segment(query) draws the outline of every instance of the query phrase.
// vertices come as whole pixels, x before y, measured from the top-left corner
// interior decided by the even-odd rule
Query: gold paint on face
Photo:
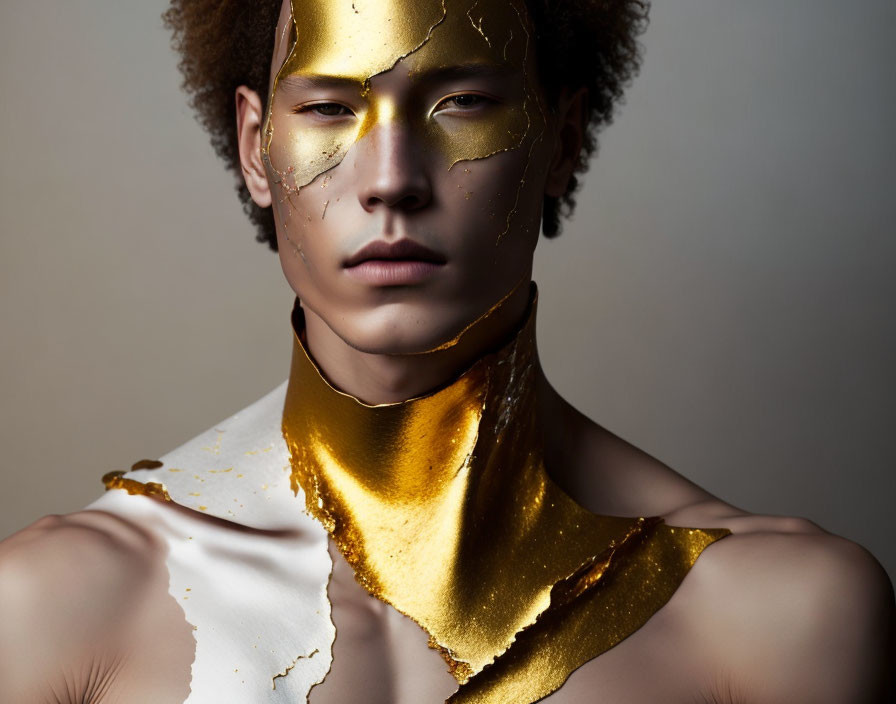
[[[339,164],[351,148],[378,126],[403,121],[420,140],[424,149],[439,156],[446,170],[461,161],[483,159],[503,151],[524,148],[530,153],[545,132],[545,115],[531,66],[531,29],[523,0],[291,0],[291,27],[296,37],[288,56],[273,81],[262,149],[270,180],[279,186],[283,200],[288,200],[316,178]],[[489,106],[488,115],[478,119],[441,117],[432,105],[405,106],[397,104],[393,97],[371,90],[371,80],[378,75],[397,68],[396,64],[414,53],[414,70],[408,74],[412,81],[426,82],[448,70],[486,71],[505,75],[506,97]],[[274,107],[291,81],[305,86],[323,79],[333,80],[354,94],[354,117],[304,129],[293,128],[287,110]],[[509,230],[516,202],[507,216],[503,235]]]
[[[560,687],[572,671],[637,630],[669,599],[704,548],[728,532],[671,528],[658,519],[597,516],[583,509],[552,482],[545,469],[536,411],[534,301],[527,321],[510,344],[479,361],[452,384],[436,392],[401,403],[369,406],[329,386],[307,354],[297,331],[293,363],[283,416],[283,433],[290,450],[295,490],[304,490],[307,511],[323,523],[363,586],[372,594],[413,619],[430,635],[430,645],[442,654],[461,687],[450,701],[524,704],[538,700]]]

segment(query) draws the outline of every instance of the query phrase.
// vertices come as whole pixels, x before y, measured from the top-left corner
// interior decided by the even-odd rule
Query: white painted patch
[[[330,668],[335,630],[331,620],[327,586],[332,566],[325,529],[304,513],[304,495],[292,493],[288,450],[280,432],[286,383],[260,400],[162,458],[162,468],[128,472],[127,479],[164,484],[174,504],[113,489],[87,508],[112,512],[137,523],[166,542],[168,548],[169,592],[183,608],[188,622],[195,627],[196,648],[188,704],[304,703],[312,686],[323,680]]]

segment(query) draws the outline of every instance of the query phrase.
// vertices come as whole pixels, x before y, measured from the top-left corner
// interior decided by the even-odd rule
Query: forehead
[[[522,69],[526,66],[530,51],[530,28],[524,0],[286,0],[281,15],[273,69],[281,75],[319,75],[339,77],[366,83],[374,76],[390,70],[402,59],[413,70],[431,70],[459,65],[471,66],[475,65]]]

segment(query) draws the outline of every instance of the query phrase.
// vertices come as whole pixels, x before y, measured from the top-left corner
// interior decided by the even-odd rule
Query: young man
[[[637,61],[633,43],[644,13],[636,2],[552,4],[519,0],[300,0],[255,3],[178,1],[167,17],[179,40],[188,87],[219,148],[239,164],[255,221],[279,252],[285,275],[296,292],[294,360],[289,383],[170,455],[106,477],[110,491],[84,512],[45,519],[7,540],[0,549],[0,701],[311,702],[862,702],[883,701],[892,653],[893,594],[884,572],[863,549],[800,520],[748,515],[720,501],[577,413],[550,387],[539,366],[533,340],[537,298],[530,274],[539,227],[556,234],[558,205],[570,201],[575,171]]]

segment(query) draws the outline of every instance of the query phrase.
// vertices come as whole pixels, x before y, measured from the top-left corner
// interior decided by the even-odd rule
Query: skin
[[[735,534],[707,548],[668,604],[629,638],[576,671],[547,701],[612,703],[803,702],[841,704],[883,701],[893,663],[893,592],[884,570],[864,549],[800,519],[751,515],[721,501],[574,410],[538,372],[538,416],[549,474],[580,504],[597,514],[662,516],[672,525],[729,528]],[[531,271],[542,194],[564,193],[582,144],[582,92],[566,91],[548,122],[545,139],[533,152],[528,190],[514,228],[496,244],[494,224],[480,205],[518,186],[524,158],[509,151],[449,171],[420,152],[413,133],[394,124],[375,126],[329,173],[325,197],[319,180],[297,195],[290,217],[275,208],[282,267],[306,312],[308,348],[331,383],[371,404],[403,400],[444,384],[512,331],[526,308],[526,287]],[[189,690],[190,628],[166,590],[164,555],[147,527],[94,511],[43,520],[0,544],[0,700],[39,702],[182,702]],[[313,704],[358,701],[395,704],[443,701],[456,687],[419,627],[368,595],[336,550],[330,592],[337,632],[332,673],[310,694]],[[413,238],[444,254],[446,266],[424,285],[395,291],[347,279],[340,262],[370,238]],[[239,87],[236,102],[243,173],[255,201],[265,207],[279,198],[261,154],[262,100],[249,89]],[[371,90],[408,107],[418,90],[407,75],[417,59],[412,56],[371,81]],[[427,86],[431,103],[462,91],[487,91],[478,86]],[[426,353],[478,320],[459,343],[445,350]],[[494,315],[478,319],[509,291],[514,291]],[[334,101],[334,96],[291,96],[286,103],[306,99]],[[272,78],[286,55],[282,45],[275,54]],[[296,129],[317,129],[305,113]],[[276,34],[281,35],[289,14],[285,5]],[[134,664],[149,657],[153,668]]]
[[[183,619],[183,611],[169,593],[164,548],[147,527],[98,511],[84,511],[66,516],[48,516],[0,543],[0,701],[29,703],[122,702],[183,702],[189,693],[189,679],[194,647],[191,626]]]

